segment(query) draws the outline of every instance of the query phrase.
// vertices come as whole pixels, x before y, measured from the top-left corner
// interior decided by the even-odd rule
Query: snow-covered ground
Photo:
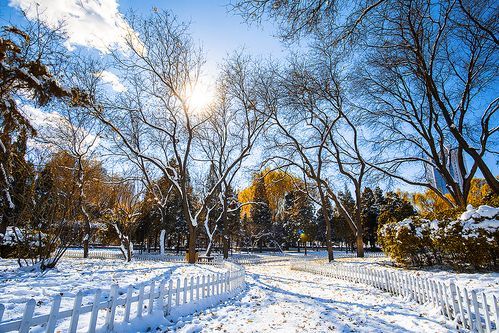
[[[56,268],[42,273],[34,270],[34,272],[19,268],[15,260],[0,259],[0,303],[5,305],[4,319],[21,317],[28,299],[34,298],[37,302],[35,313],[46,313],[50,311],[51,300],[54,295],[61,294],[62,298],[61,309],[71,308],[73,299],[77,292],[83,290],[84,304],[90,303],[91,299],[86,299],[84,295],[93,295],[95,290],[99,288],[103,290],[102,297],[107,298],[111,284],[118,284],[122,293],[130,285],[136,285],[170,277],[174,279],[200,275],[221,271],[217,267],[209,266],[177,264],[173,263],[149,261],[126,262],[122,260],[74,259],[63,258]]]
[[[440,280],[446,284],[453,280],[459,287],[465,287],[469,290],[474,289],[481,292],[492,293],[499,295],[499,273],[495,272],[477,273],[459,273],[449,270],[445,270],[434,267],[432,267],[421,269],[407,269],[395,267],[391,261],[387,258],[338,258],[336,263],[329,264],[331,265],[339,264],[345,266],[360,266],[377,269],[398,270],[420,276]]]
[[[247,265],[247,288],[233,299],[192,315],[170,317],[171,323],[165,326],[165,320],[150,323],[150,327],[157,327],[166,332],[341,332],[449,332],[455,330],[436,309],[405,300],[368,286],[308,273],[290,270],[290,261],[306,259],[302,253],[253,265]],[[14,260],[0,260],[0,302],[6,306],[5,318],[21,317],[27,299],[34,298],[37,302],[36,313],[48,313],[52,296],[59,294],[70,296],[65,303],[63,296],[62,308],[70,308],[72,298],[79,290],[85,290],[84,295],[92,295],[95,288],[103,289],[103,298],[108,296],[110,286],[115,283],[119,284],[122,293],[129,284],[136,285],[166,278],[186,277],[222,271],[217,267],[151,261],[125,262],[120,260],[72,259],[65,258],[56,269],[44,273],[27,271],[19,268]],[[412,270],[415,275],[427,274],[432,277],[444,280],[454,279],[457,284],[496,293],[499,289],[499,273],[473,274],[458,274],[448,271],[426,270]],[[386,258],[340,258],[332,265],[364,265],[380,269],[398,269]],[[311,252],[307,257],[314,264],[331,265],[325,262],[323,252]],[[79,324],[79,329],[84,329],[85,316]],[[90,302],[91,298],[84,298],[84,303]]]
[[[180,319],[165,330],[168,332],[292,332],[442,332],[449,332],[453,329],[447,326],[444,318],[430,309],[388,294],[373,288],[344,281],[303,272],[291,271],[286,261],[247,266],[247,289],[237,297],[214,308],[206,310],[196,315],[190,315]]]
[[[398,270],[420,276],[425,276],[430,278],[442,280],[442,282],[449,283],[452,279],[459,287],[465,287],[470,290],[473,289],[499,295],[499,273],[495,272],[469,273],[465,273],[455,272],[449,269],[445,269],[437,267],[429,267],[425,268],[411,269],[396,267],[392,261],[387,257],[377,257],[355,258],[355,254],[336,251],[337,258],[334,263],[328,264],[326,259],[327,255],[326,251],[310,252],[306,257],[302,254],[293,253],[293,258],[297,260],[314,260],[314,263],[333,265],[356,266],[361,266],[369,268],[379,269]],[[353,257],[341,257],[345,255],[350,255]]]

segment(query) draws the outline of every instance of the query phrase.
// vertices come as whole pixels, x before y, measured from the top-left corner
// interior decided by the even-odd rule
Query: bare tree
[[[364,23],[372,29],[365,37],[365,45],[370,45],[366,63],[362,70],[358,91],[366,91],[365,99],[370,104],[366,108],[376,128],[382,135],[375,139],[376,148],[386,152],[385,160],[377,166],[392,176],[412,184],[429,187],[452,205],[466,206],[472,179],[479,169],[493,191],[499,194],[499,183],[485,160],[486,155],[497,155],[493,148],[499,128],[494,124],[499,104],[497,95],[491,89],[497,82],[497,46],[488,33],[470,20],[470,16],[462,11],[465,7],[447,1],[436,3],[424,0],[411,2],[395,1],[389,6],[379,6]],[[445,181],[447,190],[453,200],[448,199],[424,176],[415,181],[399,173],[399,169],[406,168],[416,162],[428,169],[435,168]],[[475,15],[486,16],[492,29],[498,27],[484,5],[476,3],[474,10]],[[452,159],[458,162],[457,172],[452,172]],[[471,160],[471,166],[466,168],[466,160]]]
[[[200,131],[199,144],[203,152],[203,162],[209,162],[211,166],[210,173],[219,187],[215,190],[219,198],[214,198],[212,207],[208,209],[205,221],[205,227],[210,243],[206,254],[210,254],[212,239],[217,228],[222,227],[223,233],[222,237],[224,246],[224,257],[228,258],[228,214],[238,210],[243,206],[251,203],[239,203],[232,192],[234,181],[246,158],[250,156],[252,148],[257,141],[269,118],[265,111],[256,106],[252,97],[255,83],[250,76],[249,62],[239,53],[225,61],[217,88],[217,98],[211,109],[210,116],[205,127]],[[209,216],[216,206],[220,215],[215,218],[214,229],[210,231],[209,224]]]
[[[356,235],[358,256],[363,256],[363,232],[361,214],[361,195],[364,181],[371,169],[365,159],[366,152],[362,145],[361,127],[353,120],[355,107],[346,100],[346,94],[338,68],[338,59],[326,48],[321,48],[308,55],[309,61],[294,60],[282,75],[273,71],[272,77],[282,77],[277,84],[276,92],[266,93],[267,96],[280,96],[275,102],[275,112],[272,118],[272,124],[277,130],[273,134],[272,140],[276,143],[276,149],[271,150],[280,152],[268,157],[267,161],[278,161],[282,167],[292,166],[301,170],[303,174],[315,184],[321,206],[325,212],[328,206],[328,196],[332,199],[341,215],[345,218],[352,231]],[[355,190],[356,207],[354,212],[349,212],[339,199],[334,185],[335,179],[349,182]],[[328,245],[329,259],[333,260],[329,215],[325,216],[326,230],[326,241]],[[269,82],[261,86],[271,86]]]
[[[363,67],[363,79],[356,89],[359,94],[364,87],[369,93],[358,99],[362,99],[380,128],[374,129],[383,134],[374,139],[377,149],[382,149],[387,154],[385,160],[371,165],[391,176],[414,185],[425,186],[435,191],[452,205],[465,206],[471,180],[479,169],[493,191],[499,193],[499,183],[485,158],[498,155],[494,148],[498,128],[494,125],[498,106],[497,96],[493,88],[497,83],[497,4],[492,1],[372,0],[344,4],[337,1],[307,0],[298,1],[239,0],[232,5],[232,9],[250,21],[260,20],[267,15],[280,23],[282,39],[289,40],[307,33],[320,39],[328,38],[331,46],[345,45],[345,55],[351,56],[354,64]],[[427,168],[435,168],[445,181],[453,200],[449,199],[422,175],[407,177],[407,170],[421,170],[421,164]],[[450,170],[450,149],[459,163],[460,175],[457,180]],[[466,170],[465,164],[470,158],[473,164]],[[356,51],[352,55],[346,51]]]
[[[137,163],[147,165],[141,170],[154,169],[169,181],[182,202],[184,216],[189,228],[189,263],[195,262],[197,228],[200,221],[210,214],[212,208],[210,204],[221,184],[232,176],[239,167],[243,159],[247,157],[256,137],[263,126],[260,115],[264,114],[245,109],[236,117],[239,125],[238,134],[242,137],[238,144],[238,152],[232,151],[230,155],[224,152],[222,162],[219,168],[216,182],[209,188],[196,188],[196,182],[192,181],[192,177],[207,178],[200,175],[208,173],[205,161],[208,159],[200,143],[213,115],[206,109],[196,108],[192,102],[192,92],[199,83],[203,61],[202,52],[193,43],[187,32],[187,26],[179,22],[168,12],[155,12],[150,18],[144,19],[133,16],[129,17],[129,23],[134,32],[129,34],[126,39],[129,50],[126,55],[114,53],[115,65],[122,73],[127,90],[118,95],[116,99],[96,106],[96,114],[115,134],[122,150]]]
[[[85,191],[87,187],[87,182],[92,181],[87,175],[88,162],[96,158],[98,151],[98,146],[102,127],[100,122],[88,112],[87,108],[68,107],[59,103],[54,106],[58,111],[59,117],[48,122],[48,126],[45,126],[39,129],[39,136],[35,139],[53,151],[66,152],[74,161],[74,165],[72,171],[77,191],[77,201],[76,205],[80,211],[83,224],[83,254],[84,258],[88,258],[89,244],[91,237],[91,222],[92,218],[89,211],[90,204]],[[82,86],[77,82],[78,73],[84,71],[79,65],[71,75],[74,86]]]

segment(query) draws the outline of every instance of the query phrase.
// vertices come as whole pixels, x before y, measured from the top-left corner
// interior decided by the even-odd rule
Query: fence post
[[[194,283],[194,277],[191,276],[190,280],[190,284],[189,291],[190,292],[189,299],[190,302],[193,302],[194,296],[194,289],[193,291]]]
[[[111,300],[110,308],[107,309],[106,319],[105,320],[106,326],[108,331],[112,331],[114,327],[114,320],[116,309],[116,302],[118,295],[118,285],[114,284],[111,286],[110,295],[110,302]]]
[[[491,324],[490,320],[489,309],[486,296],[484,292],[482,292],[483,305],[484,311],[485,320],[486,328],[486,332],[489,333],[491,332]]]
[[[456,294],[458,303],[460,319],[461,321],[461,326],[464,328],[466,328],[466,320],[464,306],[463,308],[462,294],[460,289],[459,286],[456,286]],[[459,323],[459,321],[457,320],[455,321]]]
[[[464,297],[467,313],[468,313],[469,327],[470,330],[473,330],[473,316],[471,310],[470,302],[468,292],[466,288],[464,288]]]
[[[76,332],[80,311],[82,300],[82,293],[80,290],[75,297],[70,326],[69,332]]]
[[[152,281],[149,288],[149,291],[148,314],[151,314],[153,311],[155,295],[155,281]]]
[[[162,280],[161,281],[159,287],[159,293],[158,306],[157,306],[159,310],[164,311],[164,302],[165,292],[166,280],[164,279]]]
[[[196,278],[196,300],[199,300],[200,294],[200,279],[199,274]]]
[[[205,275],[203,275],[202,278],[202,282],[201,291],[203,300],[205,298],[205,294],[206,290],[205,291],[206,286],[206,282]]]
[[[54,332],[56,323],[57,322],[57,318],[59,311],[61,300],[61,295],[57,295],[53,298],[53,302],[49,316],[49,320],[48,318],[46,333],[50,333]]]
[[[219,295],[220,293],[220,273],[216,273],[216,294]]]
[[[458,311],[458,305],[456,297],[456,286],[453,280],[451,280],[449,286],[452,304],[452,307],[453,319],[457,317],[456,316]]]
[[[173,282],[170,278],[168,286],[168,294],[167,303],[166,314],[169,315],[171,310],[172,302],[173,283]]]
[[[175,305],[178,306],[180,305],[180,278],[177,278],[176,285]]]
[[[30,328],[30,325],[34,311],[36,303],[34,299],[30,299],[26,304],[25,310],[22,319],[19,330],[19,333],[28,333]]]
[[[499,310],[498,301],[496,297],[496,295],[492,295],[494,308],[496,316],[496,320],[495,322],[496,328],[499,328]]]
[[[94,297],[94,301],[92,307],[91,317],[90,319],[88,333],[94,333],[96,328],[97,319],[98,313],[100,306],[101,295],[102,291],[101,289],[97,289]]]
[[[133,290],[131,285],[129,285],[127,289],[126,299],[125,304],[125,310],[124,315],[123,322],[129,322],[131,307],[131,301]]]
[[[187,302],[187,290],[188,292],[187,283],[187,277],[184,277],[183,284],[183,304],[186,304]]]
[[[142,284],[140,286],[138,298],[137,309],[137,318],[141,318],[143,313],[144,292],[145,286],[146,285]]]
[[[481,322],[481,318],[478,304],[476,291],[472,289],[471,293],[472,297],[472,301],[475,313],[475,320],[477,328],[479,333],[483,333],[483,330]]]

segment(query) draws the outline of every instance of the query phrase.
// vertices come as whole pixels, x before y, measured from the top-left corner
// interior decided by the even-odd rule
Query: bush
[[[388,223],[381,227],[378,233],[378,239],[383,250],[387,254],[398,263],[405,266],[416,266],[429,265],[433,264],[434,252],[431,239],[431,228],[432,226],[431,221],[417,217],[411,217],[398,222]]]
[[[388,223],[381,227],[378,232],[379,241],[384,251],[399,264],[406,266],[423,266],[443,263],[459,270],[492,268],[497,270],[497,259],[499,255],[499,209],[488,206],[481,206],[476,210],[470,205],[464,213],[457,219],[430,220],[418,217],[413,217],[397,222]]]
[[[50,253],[54,251],[58,244],[56,243],[52,244],[46,234],[39,231],[35,231],[23,229],[11,226],[8,226],[6,230],[5,234],[0,234],[0,256],[3,258],[30,259],[34,259],[42,257],[42,252],[48,251]]]

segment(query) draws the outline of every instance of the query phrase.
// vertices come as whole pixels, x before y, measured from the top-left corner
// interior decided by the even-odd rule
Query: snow
[[[355,267],[362,266],[362,267],[386,270],[401,271],[420,276],[425,276],[429,278],[440,280],[446,284],[453,280],[457,286],[465,287],[469,290],[474,289],[478,292],[484,292],[499,295],[499,273],[495,272],[483,273],[459,273],[449,270],[444,270],[438,267],[431,267],[424,269],[408,269],[395,267],[392,261],[386,257],[384,258],[342,258],[336,259],[334,263],[328,265],[339,265]],[[324,260],[322,264],[328,264]]]
[[[13,246],[21,242],[28,242],[33,246],[40,246],[40,239],[45,239],[46,235],[40,232],[35,235],[29,234],[25,235],[25,231],[20,229],[13,226],[8,226],[6,229],[5,234],[0,234],[0,245]]]
[[[491,219],[495,217],[497,215],[499,215],[499,208],[495,208],[490,206],[484,205],[480,206],[478,209],[474,209],[472,205],[468,205],[466,211],[461,214],[460,220],[465,221],[473,218],[474,219],[487,218]]]
[[[250,258],[258,257],[264,259],[260,264],[246,266],[246,288],[227,301],[209,300],[175,309],[166,320],[159,312],[143,318],[138,322],[116,325],[116,332],[142,332],[147,325],[152,331],[177,332],[361,332],[450,332],[455,330],[436,309],[394,296],[373,287],[309,273],[290,270],[290,262],[309,258],[310,262],[326,265],[368,266],[377,269],[397,270],[388,258],[342,258],[329,265],[323,258],[328,252],[310,250],[307,258],[301,252],[283,256],[260,254],[245,255]],[[20,317],[27,299],[34,298],[37,302],[36,313],[47,313],[50,308],[49,300],[58,293],[63,296],[62,309],[73,306],[68,300],[80,290],[84,290],[84,296],[91,295],[94,289],[103,288],[103,299],[109,296],[109,287],[117,282],[122,293],[129,284],[137,285],[142,282],[150,282],[165,278],[174,279],[221,271],[223,269],[210,266],[191,265],[151,261],[126,262],[118,260],[76,259],[63,259],[56,269],[44,273],[17,268],[15,260],[0,260],[0,302],[6,305],[6,318]],[[404,270],[419,275],[427,275],[447,283],[452,279],[460,286],[498,294],[499,288],[499,273],[461,274],[433,269],[429,270]],[[82,317],[79,328],[84,328],[86,317]],[[100,323],[105,315],[104,310],[99,318]],[[88,297],[84,297],[83,304],[89,302]],[[65,321],[59,329],[68,327]]]
[[[138,285],[139,283],[155,281],[169,277],[173,279],[195,276],[212,272],[220,272],[220,268],[209,266],[179,264],[151,261],[125,262],[121,260],[75,259],[69,259],[63,258],[56,268],[45,272],[33,271],[25,268],[19,269],[15,260],[7,259],[0,259],[0,303],[5,305],[4,319],[21,317],[26,303],[29,299],[34,298],[37,303],[35,313],[45,314],[49,312],[52,297],[58,294],[62,295],[61,309],[72,308],[73,297],[82,289],[84,297],[84,304],[90,303],[91,299],[85,296],[92,295],[96,289],[103,289],[102,298],[108,297],[111,284],[119,284],[119,292],[125,292],[129,284]]]
[[[399,298],[370,287],[308,273],[291,271],[288,262],[273,262],[268,264],[247,266],[247,289],[234,299],[195,315],[180,318],[169,326],[165,331],[182,333],[193,332],[342,332],[448,332],[452,331],[445,323],[445,319],[431,309]]]
[[[310,259],[321,264],[328,265],[341,265],[355,267],[361,266],[368,268],[388,270],[400,271],[439,280],[447,284],[452,280],[460,287],[465,287],[469,290],[474,289],[478,292],[483,291],[487,293],[493,293],[499,296],[499,272],[464,273],[452,271],[451,269],[444,269],[438,266],[421,269],[411,269],[396,267],[393,261],[387,257],[369,257],[370,252],[365,252],[367,257],[363,258],[356,258],[355,254],[342,251],[334,251],[335,258],[334,263],[327,263],[327,251],[309,251],[306,258],[303,253],[287,253],[287,255],[292,255],[294,259],[299,260]]]
[[[424,231],[428,231],[429,239],[438,239],[443,235],[438,232],[441,230],[445,233],[451,232],[457,227],[462,226],[461,235],[464,239],[473,238],[477,238],[484,234],[488,235],[487,241],[491,242],[495,242],[495,238],[491,235],[499,230],[499,208],[483,205],[476,209],[472,205],[468,205],[466,211],[462,213],[458,219],[450,221],[445,221],[446,226],[442,228],[439,227],[439,221],[436,220],[432,221],[425,219],[419,219],[415,220],[408,218],[398,222],[385,224],[380,231],[382,235],[386,235],[386,232],[396,230],[395,238],[398,238],[401,231],[408,231],[413,233],[413,235],[421,239],[424,239]]]

